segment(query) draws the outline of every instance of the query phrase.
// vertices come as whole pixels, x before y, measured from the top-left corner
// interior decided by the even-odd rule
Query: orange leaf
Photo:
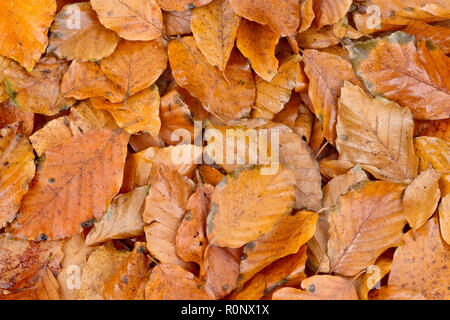
[[[98,219],[102,217],[111,199],[119,190],[121,184],[128,136],[124,133],[107,130],[97,130],[73,137],[63,145],[54,147],[46,151],[45,158],[41,159],[40,167],[29,191],[23,199],[19,216],[11,226],[11,232],[17,237],[26,238],[30,240],[47,239],[60,239],[69,237],[81,231],[83,223],[94,218]]]
[[[391,292],[390,299],[418,299],[445,300],[450,298],[450,270],[448,267],[448,261],[450,261],[450,247],[441,240],[437,218],[431,218],[423,227],[416,231],[411,230],[403,236],[402,243],[395,252],[388,284],[388,288]]]
[[[92,8],[97,12],[100,22],[107,28],[116,31],[120,37],[129,40],[152,40],[161,36],[163,32],[163,17],[160,9],[154,0],[91,0]]]
[[[176,265],[168,264],[159,264],[153,268],[153,270],[150,279],[147,283],[145,289],[145,300],[208,300],[213,299],[204,291],[204,283],[191,273]]]
[[[133,95],[146,88],[151,86],[160,76],[166,68],[167,64],[167,54],[161,39],[151,41],[144,42],[138,41],[131,41],[121,40],[116,49],[110,56],[103,58],[100,62],[100,67],[104,74],[116,84],[120,87],[121,91],[126,93],[126,97]]]
[[[211,2],[213,0],[156,0],[156,1],[160,6],[163,9],[167,11],[183,11],[189,9],[194,9],[194,8],[203,6]]]
[[[169,44],[168,51],[170,63],[174,77],[178,84],[186,89],[193,95],[201,100],[204,107],[211,112],[226,120],[240,118],[248,115],[255,100],[255,86],[253,76],[246,60],[237,51],[233,51],[223,76],[219,70],[209,65],[197,47],[193,37],[185,37],[180,39],[174,40]]]
[[[277,73],[279,64],[278,60],[275,56],[275,50],[281,35],[272,31],[268,26],[249,21],[244,19],[240,25],[237,34],[236,45],[243,55],[248,58],[251,63],[252,67],[256,74],[266,81],[270,82]]]
[[[292,0],[230,0],[231,5],[237,14],[247,19],[264,25],[268,25],[274,32],[279,33],[283,36],[293,35],[296,31],[300,22],[300,1]]]
[[[351,191],[341,196],[337,204],[330,213],[328,217],[330,237],[328,251],[332,271],[345,276],[353,276],[365,268],[374,263],[380,254],[390,247],[396,246],[400,243],[402,232],[406,222],[401,200],[405,185],[379,181],[373,182],[366,181],[355,185]]]
[[[24,134],[28,136],[32,133],[34,124],[34,114],[31,112],[25,112],[20,109],[12,104],[8,98],[8,100],[0,104],[0,128],[5,127],[3,126],[11,125],[16,122],[21,122],[21,129]]]
[[[56,16],[55,20],[50,30],[50,38],[47,52],[52,52],[61,59],[85,61],[99,60],[104,57],[109,56],[115,49],[119,40],[119,36],[113,31],[107,29],[99,22],[96,14],[89,2],[84,2],[66,5]]]
[[[349,10],[353,0],[315,0],[313,7],[315,15],[315,23],[318,30],[324,26],[333,24],[337,22],[346,15]]]
[[[261,175],[263,167],[252,167],[238,170],[227,176],[217,185],[212,197],[211,208],[207,220],[207,235],[211,244],[233,248],[237,248],[257,238],[272,229],[278,219],[282,216],[290,213],[294,205],[294,188],[295,178],[293,173],[281,167],[275,175]]]
[[[427,24],[420,21],[412,21],[403,31],[403,32],[414,35],[416,39],[421,40],[432,40],[440,49],[444,54],[450,54],[450,29],[445,27],[437,26],[432,26]]]
[[[19,208],[22,198],[27,192],[31,181],[34,176],[35,172],[34,156],[32,147],[28,139],[20,133],[20,128],[17,122],[9,127],[5,127],[0,129],[0,221],[0,228],[4,227],[14,219]]]
[[[354,68],[369,90],[375,95],[381,95],[411,109],[414,118],[432,120],[450,118],[450,59],[441,52],[435,45],[427,41],[420,41],[415,45],[414,37],[399,31],[385,38],[379,38],[363,42],[356,43],[347,47],[350,53],[350,57]]]
[[[198,48],[203,54],[209,64],[216,67],[221,71],[224,71],[233,48],[241,18],[235,14],[230,5],[229,0],[213,0],[212,2],[204,6],[192,10],[191,26],[192,32]]]
[[[0,54],[15,60],[22,66],[30,72],[36,63],[44,52],[48,42],[47,33],[55,14],[56,4],[56,0],[36,0],[31,3],[20,0],[10,0],[6,1],[2,1],[0,5]]]

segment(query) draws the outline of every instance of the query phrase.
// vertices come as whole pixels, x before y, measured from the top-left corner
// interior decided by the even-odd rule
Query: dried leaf
[[[416,47],[413,36],[400,32],[396,32],[385,38],[379,38],[347,46],[354,69],[369,90],[375,95],[381,95],[411,109],[414,118],[432,120],[450,118],[450,59],[441,52],[435,45],[428,41],[419,41]]]
[[[163,9],[167,11],[183,11],[185,10],[203,6],[211,2],[213,0],[160,0],[156,0],[156,1],[160,6]]]
[[[433,214],[437,208],[440,197],[439,182],[440,175],[433,169],[429,167],[429,169],[422,171],[417,178],[413,180],[411,184],[406,188],[403,199],[404,212],[409,225],[415,230],[419,229]]]
[[[23,199],[19,215],[10,228],[14,236],[31,240],[46,239],[54,240],[69,237],[81,231],[82,223],[94,218],[101,219],[111,199],[119,190],[121,184],[128,137],[124,133],[107,130],[96,130],[88,133],[76,136],[63,145],[54,147],[46,151],[45,158],[41,159],[40,166],[29,191]]]
[[[15,60],[22,66],[30,72],[45,50],[48,42],[47,33],[55,14],[56,6],[55,0],[37,0],[30,3],[19,0],[11,0],[7,1],[2,1],[0,5],[0,54]]]
[[[174,77],[178,84],[186,89],[194,96],[200,99],[206,110],[226,119],[237,119],[248,115],[255,100],[255,86],[253,76],[246,60],[237,51],[233,51],[227,66],[223,74],[217,69],[209,65],[197,47],[193,37],[185,37],[180,39],[174,40],[169,44],[168,53]]]
[[[264,25],[268,25],[274,32],[279,33],[283,36],[293,35],[299,26],[300,20],[300,2],[295,0],[289,0],[285,1],[281,0],[230,0],[231,5],[237,14],[247,19]]]
[[[141,41],[131,41],[121,40],[116,49],[110,56],[103,58],[100,62],[100,67],[104,74],[116,84],[120,87],[121,91],[126,93],[126,97],[131,96],[146,88],[150,87],[160,76],[166,68],[167,64],[167,53],[161,40],[156,40],[143,42]]]
[[[313,5],[313,9],[315,14],[315,23],[318,29],[322,28],[324,26],[333,24],[337,22],[346,15],[349,10],[353,0],[315,0]]]
[[[439,228],[437,218],[433,218],[426,222],[424,226],[417,231],[411,230],[403,236],[402,245],[396,250],[392,265],[392,269],[389,277],[388,288],[391,292],[391,298],[396,299],[419,299],[442,300],[449,299],[450,295],[450,271],[448,267],[448,262],[450,259],[450,247],[444,243],[440,236]]]
[[[143,222],[142,215],[144,207],[144,202],[149,190],[149,186],[143,186],[135,189],[126,194],[122,194],[115,197],[111,202],[106,213],[100,222],[96,222],[86,238],[86,245],[92,245],[99,244],[108,240],[115,239],[126,239],[143,235],[145,223]]]
[[[90,2],[84,2],[80,3],[76,3],[65,6],[56,16],[53,24],[50,30],[50,36],[49,45],[46,52],[53,53],[62,59],[85,61],[99,60],[113,53],[119,41],[119,36],[113,31],[106,29],[99,21],[95,12],[92,8]]]
[[[409,182],[416,177],[418,161],[414,151],[412,136],[414,126],[411,113],[408,108],[403,108],[395,103],[383,98],[371,98],[359,87],[346,83],[342,89],[339,101],[339,108],[336,145],[339,152],[339,160],[348,160],[356,164],[360,164],[362,168],[370,172],[377,178],[394,182]]]
[[[303,54],[305,66],[305,72],[309,79],[309,87],[308,92],[316,115],[322,124],[324,138],[325,137],[330,143],[335,144],[336,134],[336,126],[338,110],[338,100],[341,94],[341,89],[344,85],[344,81],[348,81],[356,85],[362,85],[353,70],[350,63],[343,59],[337,56],[313,50],[305,50]]]
[[[81,286],[77,294],[77,298],[81,300],[104,300],[102,293],[106,282],[117,273],[120,267],[126,262],[130,255],[130,253],[126,251],[120,251],[104,245],[95,250],[90,256],[83,270],[81,277]]]
[[[406,222],[401,200],[405,185],[380,181],[372,182],[365,181],[355,185],[351,191],[341,196],[337,204],[330,213],[328,218],[330,238],[328,245],[328,255],[330,259],[332,271],[345,276],[353,276],[370,265],[374,264],[379,255],[389,248],[396,246],[400,243],[402,232]]]
[[[220,71],[224,71],[233,48],[241,18],[233,12],[229,0],[213,0],[212,2],[204,6],[192,10],[191,29],[198,48],[203,54],[207,62],[212,66],[217,67]]]
[[[92,8],[97,12],[100,22],[107,28],[116,31],[121,38],[129,40],[141,40],[145,41],[155,39],[161,36],[163,31],[163,17],[159,7],[154,0],[91,0]]]
[[[33,149],[29,141],[24,135],[20,133],[20,128],[17,123],[7,127],[1,128],[0,131],[0,219],[0,228],[4,227],[14,219],[19,208],[22,198],[27,192],[29,188],[29,184],[34,176],[35,169]]]
[[[265,81],[270,82],[277,73],[279,62],[275,55],[275,50],[281,35],[273,31],[267,26],[243,19],[240,25],[237,34],[236,43],[237,47],[250,62],[255,73]]]
[[[0,104],[0,128],[10,125],[14,124],[16,122],[21,122],[21,130],[24,135],[28,136],[32,134],[34,123],[34,114],[31,112],[25,112],[16,106],[11,103],[9,99],[8,100]]]
[[[262,175],[264,167],[255,167],[237,171],[227,176],[217,185],[212,197],[211,207],[207,222],[207,235],[210,243],[215,245],[236,248],[256,239],[270,230],[281,216],[289,214],[294,205],[294,188],[295,178],[292,172],[281,167],[275,175]]]
[[[450,54],[450,28],[443,27],[439,26],[432,26],[427,24],[420,21],[412,21],[403,31],[403,32],[414,35],[416,39],[421,40],[432,40],[434,44],[436,44],[444,54]]]

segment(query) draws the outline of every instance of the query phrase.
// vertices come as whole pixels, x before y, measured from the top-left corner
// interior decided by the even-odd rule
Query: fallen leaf
[[[160,76],[166,68],[167,64],[167,54],[161,39],[150,41],[133,41],[121,40],[113,53],[100,61],[100,68],[107,77],[120,87],[121,91],[124,92],[127,98],[152,85]]]
[[[78,100],[81,100],[94,97],[101,97],[106,98],[113,103],[118,103],[124,100],[125,98],[119,87],[114,84],[101,70],[99,66],[93,62],[79,62],[75,59],[71,64],[63,79],[61,86],[61,91],[66,98],[74,98]]]
[[[20,133],[20,127],[18,123],[0,129],[0,222],[0,228],[3,228],[16,217],[16,214],[19,209],[22,198],[27,192],[29,188],[29,184],[33,178],[35,173],[35,169],[33,149],[29,141],[24,135]]]
[[[424,226],[418,230],[411,230],[403,236],[402,245],[398,247],[395,253],[389,278],[388,289],[391,290],[391,298],[396,299],[418,299],[441,300],[449,299],[450,295],[450,271],[448,268],[448,262],[450,259],[450,247],[444,243],[440,236],[439,227],[437,218],[433,218],[426,222]]]
[[[81,3],[76,3],[65,6],[56,16],[50,31],[49,44],[47,48],[47,53],[53,53],[61,59],[84,61],[88,61],[99,60],[113,53],[119,41],[119,36],[113,31],[107,29],[99,22],[96,14],[89,2],[83,2]],[[90,40],[95,38],[95,42]]]
[[[202,52],[208,63],[212,66],[217,67],[220,71],[224,71],[233,48],[237,32],[241,19],[238,15],[236,15],[230,5],[230,0],[213,0],[212,2],[204,6],[192,10],[191,27],[192,33],[198,48]]]
[[[179,35],[183,35],[188,34],[192,32],[191,30],[190,23],[192,15],[192,11],[190,10],[180,12],[174,11],[163,12],[163,18],[167,36]]]
[[[308,91],[311,101],[314,106],[314,110],[322,125],[324,137],[332,144],[335,144],[336,134],[336,127],[338,111],[338,100],[341,95],[341,89],[344,85],[345,80],[356,85],[362,85],[353,70],[351,64],[347,61],[337,56],[313,50],[305,50],[303,54],[303,60],[305,64],[305,72],[309,79],[309,86]]]
[[[32,144],[34,149],[40,158],[49,148],[60,145],[71,139],[73,135],[70,127],[69,120],[68,116],[64,116],[50,121],[42,128],[38,130],[32,135],[30,136],[30,140]]]
[[[10,125],[14,124],[16,122],[21,122],[21,129],[24,135],[30,136],[33,130],[34,122],[34,114],[31,112],[25,112],[16,106],[11,103],[9,99],[8,100],[0,104],[0,128]]]
[[[142,218],[142,215],[144,207],[144,202],[149,190],[149,186],[142,186],[144,187],[139,187],[128,193],[116,196],[111,202],[104,216],[99,222],[95,223],[93,227],[90,231],[85,240],[86,244],[91,246],[105,242],[108,240],[117,239],[125,239],[140,236],[144,234],[144,228],[145,224]]]
[[[113,117],[119,126],[130,134],[140,133],[139,132],[147,133],[155,137],[158,135],[161,125],[161,121],[159,116],[160,102],[160,97],[158,88],[155,84],[149,88],[145,89],[134,95],[129,97],[126,101],[118,103],[112,103],[105,99],[99,98],[91,98],[91,103],[96,109],[108,111]]]
[[[63,253],[62,251],[63,243],[59,241],[32,242],[21,240],[14,240],[10,234],[4,233],[0,235],[0,289],[15,290],[23,288],[29,285],[26,276],[42,267],[46,265],[53,272],[57,273],[61,270],[60,263],[63,258]]]
[[[450,29],[445,27],[429,25],[420,21],[412,21],[403,31],[403,32],[414,35],[416,39],[421,40],[432,40],[434,44],[436,44],[444,54],[450,54]]]
[[[292,288],[283,288],[276,291],[273,295],[273,300],[359,300],[354,286],[351,281],[345,279],[337,276],[325,275],[316,275],[303,280],[301,285],[303,290]]]
[[[108,130],[97,130],[73,137],[63,145],[54,147],[46,151],[45,158],[41,160],[36,177],[33,180],[29,191],[23,199],[18,217],[10,227],[12,234],[17,237],[31,240],[46,239],[54,240],[70,237],[81,231],[83,223],[94,218],[101,219],[111,199],[119,190],[122,181],[123,167],[126,153],[127,135],[121,132],[115,132]]]
[[[31,72],[28,72],[22,68],[15,62],[10,63],[7,68],[3,71],[3,77],[7,87],[7,91],[13,104],[19,107],[24,111],[49,115],[54,115],[61,111],[69,108],[76,102],[72,99],[67,99],[63,97],[61,90],[61,81],[69,66],[68,62],[51,57],[45,57],[39,61]]]
[[[349,10],[353,0],[315,0],[313,6],[315,17],[315,22],[317,29],[319,29],[326,25],[330,25],[337,22],[346,15]]]
[[[209,185],[200,185],[194,194],[189,197],[186,207],[186,212],[182,221],[177,231],[176,238],[176,249],[178,256],[187,262],[195,262],[199,265],[203,265],[204,254],[208,245],[208,241],[206,235],[206,219],[210,209],[210,201],[214,188]]]
[[[447,194],[447,195],[443,197],[439,206],[439,220],[442,237],[446,242],[446,243],[450,245],[450,194]]]
[[[415,230],[419,229],[433,214],[437,208],[441,194],[439,188],[439,180],[440,176],[434,169],[430,168],[423,171],[412,182],[406,189],[403,198],[403,203],[405,215],[409,225]]]
[[[397,246],[400,242],[402,234],[406,221],[401,200],[405,185],[379,181],[371,182],[365,181],[357,184],[346,194],[341,196],[337,204],[331,211],[328,216],[330,239],[328,245],[328,253],[332,271],[344,276],[353,276],[368,266],[373,265],[378,257],[388,248]]]
[[[432,43],[428,41],[419,41],[416,46],[414,37],[399,31],[387,37],[356,43],[347,47],[354,69],[369,90],[375,95],[381,95],[404,106],[410,108],[414,118],[432,120],[450,118],[450,59],[446,56]]]
[[[415,136],[430,136],[439,138],[449,143],[450,143],[450,118],[446,119],[438,120],[415,120]]]
[[[167,11],[183,11],[189,9],[194,9],[194,8],[203,6],[211,2],[213,0],[174,0],[156,0],[156,1],[160,6],[163,9]]]
[[[262,175],[264,167],[254,167],[236,171],[232,174],[225,177],[217,186],[212,196],[210,212],[207,219],[207,237],[212,245],[224,246],[232,248],[237,248],[257,238],[272,229],[278,219],[282,216],[290,213],[294,205],[294,193],[295,175],[290,171],[281,167],[275,175]]]
[[[300,55],[295,55],[290,57],[281,63],[277,74],[269,83],[256,75],[255,79],[256,87],[256,97],[255,106],[253,112],[253,118],[272,119],[276,113],[280,112],[291,97],[292,91],[294,88],[298,70],[297,65],[300,60]]]
[[[209,65],[197,47],[193,37],[185,37],[170,42],[168,49],[170,63],[174,77],[178,84],[186,89],[194,96],[200,99],[205,109],[219,116],[228,119],[234,119],[243,117],[248,115],[254,103],[256,94],[254,80],[249,65],[242,55],[235,50],[231,54],[228,64],[223,74],[217,69]]]
[[[239,15],[247,19],[264,25],[268,25],[274,32],[279,33],[283,36],[293,35],[299,26],[300,20],[300,2],[295,0],[229,0],[234,11]]]
[[[81,300],[104,300],[102,293],[106,282],[117,273],[119,269],[130,257],[130,252],[122,250],[117,250],[108,246],[104,245],[97,248],[89,257],[81,275],[81,285],[79,290],[77,293],[77,298]]]
[[[243,19],[237,32],[236,43],[237,47],[246,58],[248,58],[251,63],[252,67],[256,74],[264,80],[270,82],[274,77],[277,74],[279,62],[275,55],[275,51],[281,35],[272,31],[268,26],[259,24],[254,22]]]
[[[190,265],[181,259],[176,252],[176,239],[177,233],[187,209],[188,198],[194,192],[194,183],[189,179],[181,175],[175,170],[163,167],[159,167],[157,178],[150,188],[149,194],[145,200],[145,207],[143,213],[143,219],[146,224],[145,231],[147,242],[147,247],[151,255],[163,263],[176,264],[188,270],[193,269]]]
[[[150,262],[146,255],[146,248],[144,243],[136,242],[133,250],[124,263],[120,266],[116,272],[103,286],[103,297],[107,300],[135,300],[138,289],[141,284],[147,280],[148,276],[148,269]]]
[[[154,0],[91,0],[92,7],[96,12],[101,23],[107,28],[115,31],[121,38],[135,41],[137,40],[146,41],[155,39],[161,36],[163,32],[163,17],[159,7]]]
[[[362,168],[370,172],[377,178],[394,182],[409,182],[416,177],[418,162],[414,150],[412,137],[414,124],[411,113],[408,108],[403,108],[391,101],[378,97],[373,99],[360,88],[346,82],[341,91],[341,97],[339,101],[339,107],[336,144],[339,152],[339,160],[348,160],[355,164],[360,164]]]
[[[352,186],[359,182],[368,180],[367,174],[357,165],[344,174],[337,176],[326,184],[322,189],[323,195],[323,207],[327,209],[320,213],[319,214],[314,235],[308,243],[308,247],[311,253],[309,256],[309,262],[317,269],[321,272],[330,272],[330,262],[327,253],[328,250],[329,230],[328,218],[330,209],[337,203],[340,197],[348,192]]]
[[[271,230],[262,236],[244,246],[244,250],[241,259],[239,279],[239,285],[240,287],[257,273],[277,260],[291,254],[297,253],[301,247],[313,236],[318,215],[316,213],[308,211],[297,211],[292,214],[281,216],[277,222]]]
[[[159,264],[154,267],[149,280],[146,285],[145,290],[145,300],[211,300],[212,298],[204,291],[204,283],[191,273],[176,265],[168,264]]]
[[[22,66],[29,71],[31,71],[45,50],[48,42],[47,33],[55,14],[56,6],[55,0],[37,0],[30,4],[19,0],[12,0],[8,1],[2,1],[0,8],[0,35],[0,54],[15,60]]]

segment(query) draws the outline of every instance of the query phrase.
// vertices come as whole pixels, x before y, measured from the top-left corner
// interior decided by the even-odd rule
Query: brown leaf
[[[241,19],[238,15],[236,15],[230,5],[230,0],[213,0],[212,2],[204,6],[192,10],[191,29],[198,48],[202,52],[208,63],[212,66],[217,67],[220,71],[224,71],[233,48],[237,32]]]
[[[69,237],[81,231],[83,223],[94,218],[98,219],[102,217],[111,199],[119,190],[122,180],[123,168],[126,152],[127,134],[108,130],[98,130],[73,137],[63,145],[54,147],[46,151],[45,158],[41,159],[40,166],[29,191],[23,199],[19,216],[9,228],[15,237],[26,238],[30,240],[47,239],[54,240]]]
[[[268,25],[274,32],[279,33],[283,36],[293,35],[299,26],[300,18],[300,2],[295,0],[230,0],[231,5],[237,14],[247,19],[264,25]]]
[[[56,6],[55,0],[37,0],[30,3],[26,3],[20,0],[12,0],[8,1],[2,1],[0,7],[0,54],[15,60],[22,66],[30,72],[36,63],[40,58],[46,47],[48,42],[47,33],[55,14]]]
[[[360,88],[345,82],[339,101],[339,108],[336,145],[339,152],[339,160],[348,160],[356,164],[360,164],[362,168],[370,172],[377,178],[394,182],[409,182],[416,177],[418,161],[414,151],[412,136],[414,126],[411,113],[408,108],[403,108],[395,103],[383,98],[371,98]]]
[[[95,12],[92,8],[90,2],[83,2],[81,3],[76,3],[65,6],[56,16],[50,31],[50,37],[49,44],[47,48],[47,53],[53,53],[62,59],[84,61],[100,60],[100,59],[110,55],[116,47],[120,37],[113,31],[106,29],[99,21]]]
[[[73,135],[71,130],[68,116],[63,116],[50,121],[42,128],[38,130],[32,135],[30,136],[30,140],[36,153],[40,157],[50,148],[58,146],[62,144],[71,139]]]
[[[81,300],[104,300],[102,293],[106,282],[117,273],[119,269],[127,260],[130,256],[129,251],[120,251],[105,245],[97,248],[90,256],[82,272],[81,279],[81,285],[79,290],[77,293],[77,298]]]
[[[450,143],[450,118],[446,119],[438,120],[415,120],[415,136],[430,136],[439,138],[449,143]]]
[[[185,10],[203,6],[211,2],[213,0],[160,0],[156,0],[156,1],[160,6],[163,9],[167,11],[183,11]]]
[[[147,243],[147,247],[151,255],[163,263],[169,263],[178,265],[189,270],[193,267],[184,261],[177,255],[176,248],[176,235],[187,209],[188,198],[194,192],[194,183],[189,179],[181,175],[175,170],[164,167],[160,167],[156,180],[152,185],[145,201],[145,208],[143,214],[143,221],[149,225],[144,229],[146,235]]]
[[[316,213],[308,211],[297,211],[293,214],[283,215],[280,218],[271,230],[257,239],[245,245],[240,266],[239,285],[240,287],[257,273],[277,260],[291,254],[297,253],[302,246],[313,236],[318,215]]]
[[[345,16],[349,10],[353,0],[314,0],[313,8],[315,15],[315,23],[318,29],[319,29],[326,25],[330,25],[338,22],[341,18]]]
[[[209,111],[227,120],[232,119],[237,119],[248,115],[255,100],[255,86],[253,76],[247,62],[239,52],[233,51],[227,66],[223,74],[217,69],[209,65],[197,47],[193,37],[185,37],[170,42],[168,49],[169,58],[174,77],[178,84],[186,89],[194,96],[198,98],[202,101],[202,105]]]
[[[20,133],[20,126],[16,123],[0,129],[0,195],[0,228],[4,227],[15,218],[22,199],[29,189],[29,185],[35,173],[35,169],[33,149],[29,141],[24,135]]]
[[[87,245],[95,245],[113,239],[125,239],[140,236],[144,234],[144,228],[145,224],[142,218],[142,215],[144,207],[144,201],[149,191],[149,186],[143,186],[135,189],[126,194],[121,194],[115,197],[111,202],[106,213],[100,221],[94,224],[94,225],[87,236],[85,241]]]
[[[270,82],[277,73],[279,62],[275,55],[275,50],[281,35],[273,31],[267,26],[243,19],[240,25],[237,34],[236,43],[237,47],[242,53],[251,63],[252,67],[256,74],[264,80]]]
[[[434,44],[436,44],[444,54],[450,54],[450,28],[443,27],[439,26],[432,26],[427,24],[420,21],[412,21],[403,31],[403,32],[414,35],[416,39],[421,40],[432,40]]]
[[[261,174],[263,167],[254,167],[236,171],[232,174],[227,176],[217,185],[212,197],[211,208],[207,220],[207,236],[211,244],[233,248],[237,248],[255,239],[269,231],[280,217],[290,213],[294,205],[294,188],[295,178],[293,173],[281,167],[275,175],[265,175]]]
[[[7,68],[3,71],[3,77],[13,104],[19,107],[26,112],[30,112],[39,113],[47,115],[54,115],[61,111],[69,108],[74,104],[75,100],[64,98],[61,91],[61,81],[69,66],[67,62],[53,57],[45,57],[39,61],[31,72],[28,72],[22,68],[15,62],[10,63]]]
[[[446,242],[446,243],[450,245],[450,194],[448,194],[443,197],[439,206],[439,220],[441,233],[442,237]]]
[[[176,248],[178,256],[187,262],[195,262],[200,265],[202,265],[205,251],[208,245],[208,241],[206,237],[206,218],[210,209],[210,201],[214,188],[209,185],[200,185],[196,192],[189,197],[186,207],[187,211],[177,231],[176,238]]]
[[[315,113],[322,124],[323,132],[324,136],[330,143],[335,144],[336,134],[336,128],[338,109],[338,100],[341,94],[341,89],[344,85],[345,80],[357,85],[362,85],[353,70],[349,62],[337,56],[313,50],[305,50],[303,54],[305,66],[305,72],[309,79],[309,86],[308,93],[314,107]]]
[[[323,275],[316,275],[303,280],[301,285],[303,290],[291,288],[283,288],[276,291],[273,295],[273,300],[359,300],[354,286],[351,281],[345,279],[337,276]]]
[[[10,125],[14,124],[16,122],[21,122],[21,130],[24,135],[28,136],[32,134],[34,123],[34,114],[31,112],[25,112],[16,106],[11,103],[9,99],[4,102],[0,104],[0,128]]]
[[[163,12],[163,18],[166,30],[166,34],[169,36],[178,35],[183,35],[188,34],[192,32],[191,30],[190,23],[192,15],[192,10],[187,10],[180,12],[175,11]]]
[[[46,265],[50,270],[56,273],[60,271],[60,263],[63,257],[62,247],[63,243],[60,241],[33,242],[13,239],[10,234],[4,233],[0,235],[0,289],[17,290],[29,285],[26,276],[30,274],[34,275],[35,271]]]
[[[145,289],[145,300],[211,300],[212,298],[204,291],[204,283],[191,273],[176,265],[168,264],[158,264],[153,269],[150,279],[147,283]]]
[[[405,107],[409,107],[415,119],[427,119],[432,120],[450,118],[450,59],[446,56],[432,43],[428,41],[419,41],[416,46],[413,36],[400,32],[396,32],[385,38],[379,38],[363,42],[356,43],[348,47],[354,69],[369,90],[375,95],[381,95],[400,104]]]
[[[331,264],[331,270],[345,276],[353,276],[370,265],[374,264],[379,255],[389,248],[397,246],[400,242],[403,228],[406,222],[401,199],[405,186],[403,185],[380,181],[372,182],[366,181],[355,185],[351,191],[341,196],[337,204],[330,213],[328,218],[330,238],[328,245],[328,254]]]
[[[113,53],[100,61],[100,67],[104,74],[116,84],[127,97],[131,96],[146,88],[150,87],[160,76],[166,68],[167,64],[167,54],[161,39],[150,41],[133,41],[121,40]]]
[[[133,250],[123,265],[121,265],[113,276],[104,284],[103,291],[103,297],[107,300],[135,300],[137,292],[140,285],[148,279],[148,269],[150,262],[146,255],[146,251],[145,244],[140,242],[136,242]]]
[[[65,97],[80,100],[93,97],[100,97],[107,98],[110,102],[115,103],[123,101],[125,97],[118,87],[110,80],[106,76],[101,70],[99,66],[93,62],[79,62],[75,59],[71,64],[67,72],[64,76],[61,86],[61,90]]]
[[[416,231],[411,230],[403,236],[402,245],[398,247],[395,253],[391,272],[389,277],[388,288],[391,292],[390,299],[419,299],[442,300],[449,299],[450,295],[450,271],[448,267],[448,261],[450,261],[450,247],[444,243],[440,236],[437,218],[431,218],[423,227]]]
[[[99,98],[91,98],[91,103],[95,109],[108,111],[113,117],[119,126],[130,134],[135,134],[140,132],[147,133],[155,137],[158,135],[161,125],[161,121],[159,117],[160,101],[160,97],[157,85],[153,85],[146,89],[145,89],[134,95],[129,97],[126,101],[118,103],[112,103],[105,99]]]
[[[358,166],[356,166],[344,174],[338,176],[327,183],[322,189],[323,195],[323,207],[328,209],[319,214],[314,235],[308,243],[308,247],[311,252],[309,256],[311,264],[322,272],[330,272],[330,263],[328,255],[327,257],[329,234],[329,226],[328,222],[329,208],[333,207],[338,201],[341,195],[346,194],[353,185],[362,181],[367,181],[368,179],[367,174]]]
[[[91,0],[92,8],[97,12],[100,22],[107,28],[115,31],[121,38],[129,40],[152,40],[161,36],[163,32],[163,17],[159,7],[154,0]]]
[[[433,169],[429,167],[429,169],[422,171],[417,178],[413,180],[411,184],[406,188],[403,199],[404,212],[409,225],[415,230],[419,229],[433,214],[437,208],[440,197],[439,182],[440,175]]]

